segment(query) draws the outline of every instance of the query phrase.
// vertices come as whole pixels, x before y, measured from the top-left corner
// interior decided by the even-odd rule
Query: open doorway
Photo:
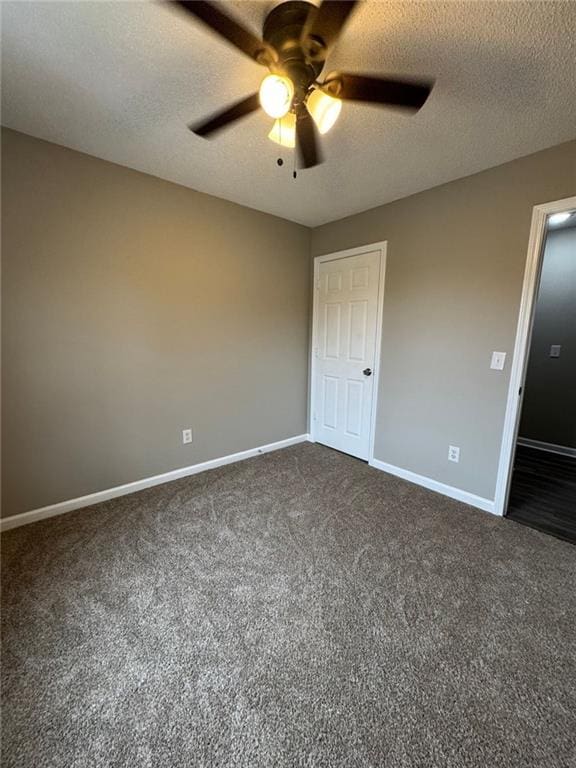
[[[525,361],[519,395],[519,404],[511,466],[506,513],[511,519],[576,543],[576,206],[546,216],[541,239],[538,268],[535,273],[533,306],[525,354]]]

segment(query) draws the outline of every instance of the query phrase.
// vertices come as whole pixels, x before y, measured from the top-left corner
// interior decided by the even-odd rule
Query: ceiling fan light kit
[[[286,148],[294,149],[296,145],[296,117],[294,113],[290,112],[280,119],[276,120],[268,136],[270,140]]]
[[[175,0],[175,4],[206,25],[214,32],[269,71],[262,81],[259,91],[212,115],[200,123],[191,125],[192,132],[199,136],[208,137],[260,108],[276,121],[267,137],[284,147],[297,148],[301,167],[310,168],[322,162],[318,134],[325,134],[337,120],[344,101],[348,100],[415,111],[422,107],[431,91],[432,80],[418,82],[347,73],[332,73],[323,82],[319,80],[329,54],[339,38],[348,19],[358,5],[358,0],[325,0],[318,6],[304,0],[288,0],[274,7],[265,18],[261,39],[223,10],[223,3],[200,0]]]
[[[333,97],[317,88],[312,90],[309,94],[306,102],[306,106],[318,128],[320,134],[326,134],[334,125],[341,111],[342,103],[340,99]]]
[[[271,117],[277,119],[283,118],[291,110],[294,97],[294,86],[290,78],[281,75],[271,74],[265,77],[261,84],[259,91],[259,95],[260,103],[264,111]]]

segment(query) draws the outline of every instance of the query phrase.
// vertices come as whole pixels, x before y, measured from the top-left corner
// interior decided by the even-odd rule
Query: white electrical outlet
[[[454,462],[459,462],[460,448],[456,446],[451,446],[450,444],[448,454],[448,460]]]
[[[559,358],[560,356],[561,349],[561,345],[551,345],[550,350],[550,357],[555,358]]]
[[[192,430],[190,429],[186,429],[182,430],[182,440],[183,444],[187,444],[192,443]]]

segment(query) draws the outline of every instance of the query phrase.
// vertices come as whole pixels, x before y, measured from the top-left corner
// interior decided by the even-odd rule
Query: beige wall
[[[576,141],[309,231],[309,229],[11,131],[3,131],[3,515],[10,515],[305,432],[310,286],[309,247],[315,255],[387,239],[388,251],[376,449],[376,458],[487,498],[493,497],[532,205],[576,194]],[[509,352],[504,373],[489,370],[492,349]],[[448,444],[461,446],[460,464],[447,462]],[[194,429],[194,444],[181,446],[181,428]]]
[[[3,298],[3,516],[14,514],[306,432],[306,418],[309,281],[309,229],[130,170],[11,131],[3,131],[2,225]],[[189,447],[181,445],[181,429],[192,426],[195,441]]]
[[[530,353],[525,384],[519,435],[526,438],[576,449],[576,226],[564,229],[549,231],[546,242],[530,347]],[[554,344],[561,344],[560,358],[550,358],[550,347]]]
[[[388,259],[384,307],[382,357],[375,448],[375,458],[489,499],[494,496],[512,351],[516,328],[532,209],[533,205],[576,195],[576,142],[571,142],[313,230],[313,256],[387,239]],[[489,370],[491,351],[508,352],[505,372]],[[461,446],[460,464],[447,462],[448,444]]]

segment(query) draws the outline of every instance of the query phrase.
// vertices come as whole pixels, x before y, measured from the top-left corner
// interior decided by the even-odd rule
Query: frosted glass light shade
[[[296,130],[296,116],[292,113],[288,113],[283,117],[276,120],[268,136],[272,141],[286,148],[295,148],[296,142],[295,132]]]
[[[563,223],[569,219],[571,215],[571,212],[562,212],[560,213],[552,214],[549,218],[549,223],[554,226]]]
[[[307,107],[321,134],[327,133],[336,121],[340,113],[342,105],[342,100],[330,96],[318,89],[314,89],[308,97],[307,102]]]
[[[260,103],[263,109],[269,116],[277,119],[283,117],[288,113],[291,108],[294,95],[294,87],[292,81],[288,78],[283,76],[271,74],[265,77],[261,84],[259,92]]]

